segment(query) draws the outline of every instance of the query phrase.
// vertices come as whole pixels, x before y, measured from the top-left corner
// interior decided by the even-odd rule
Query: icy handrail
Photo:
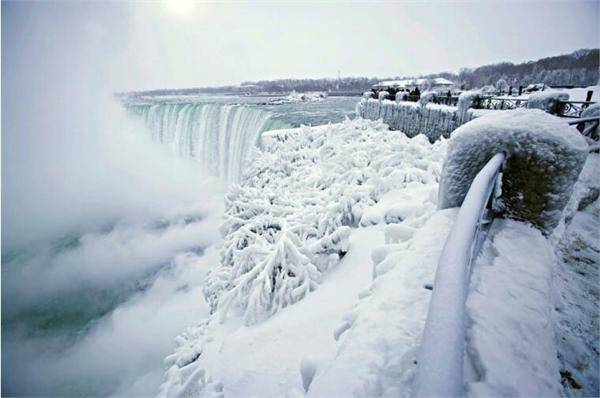
[[[571,125],[578,125],[582,123],[595,122],[596,122],[600,121],[600,117],[598,116],[591,116],[593,117],[580,118],[573,120],[569,121],[568,124]]]
[[[463,367],[465,344],[465,306],[471,266],[477,251],[477,247],[481,241],[481,228],[486,222],[484,218],[486,206],[495,189],[505,155],[500,153],[494,156],[478,173],[471,184],[446,241],[439,260],[431,299],[419,354],[416,381],[416,395],[422,397],[463,396]]]

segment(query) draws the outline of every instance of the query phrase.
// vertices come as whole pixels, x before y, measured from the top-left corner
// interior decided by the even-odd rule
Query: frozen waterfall
[[[253,147],[259,143],[261,133],[265,131],[289,126],[273,118],[271,113],[256,108],[240,105],[205,103],[131,105],[127,108],[134,114],[142,117],[146,125],[150,130],[154,141],[169,146],[179,155],[196,159],[204,171],[230,182],[234,182],[240,179],[243,162]]]

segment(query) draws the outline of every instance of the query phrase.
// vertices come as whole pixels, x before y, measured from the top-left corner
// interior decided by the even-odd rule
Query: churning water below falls
[[[346,117],[353,117],[357,98],[331,97],[317,102],[271,103],[269,98],[227,97],[169,98],[143,97],[125,103],[134,138],[118,145],[127,158],[143,158],[142,178],[127,168],[111,175],[97,191],[114,190],[117,198],[122,190],[129,190],[115,206],[144,203],[143,211],[99,211],[92,220],[84,219],[70,232],[39,240],[34,244],[5,246],[2,257],[2,361],[3,395],[81,396],[86,395],[155,395],[163,378],[163,358],[173,350],[175,336],[208,314],[201,292],[205,272],[218,262],[219,227],[223,195],[227,183],[239,181],[244,161],[255,146],[259,145],[261,132],[275,129],[342,121]],[[118,180],[133,181],[129,188],[114,183]],[[132,202],[130,191],[137,191],[136,201]],[[147,186],[159,186],[154,191]],[[153,143],[146,145],[142,138]]]

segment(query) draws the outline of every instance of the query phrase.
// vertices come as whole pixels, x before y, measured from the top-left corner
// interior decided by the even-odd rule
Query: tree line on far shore
[[[333,93],[358,93],[369,90],[374,84],[384,80],[393,80],[417,77],[422,78],[443,77],[456,83],[457,88],[469,89],[496,84],[501,78],[509,85],[515,87],[538,83],[542,83],[549,86],[566,86],[583,87],[598,84],[599,79],[600,55],[600,49],[581,49],[569,54],[549,57],[517,64],[506,62],[487,65],[475,68],[463,68],[457,73],[445,72],[421,76],[399,76],[382,78],[374,77],[353,77],[310,79],[294,79],[264,80],[253,82],[244,82],[239,85],[177,89],[163,89],[140,92],[131,92],[126,95],[182,95],[205,94],[247,94],[276,93],[287,94],[292,91],[304,92],[313,91],[319,91]]]

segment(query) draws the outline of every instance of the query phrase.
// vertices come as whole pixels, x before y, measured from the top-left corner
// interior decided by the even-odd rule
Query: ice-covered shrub
[[[527,108],[532,109],[540,109],[550,113],[555,114],[559,113],[560,109],[560,101],[569,101],[569,94],[564,92],[558,91],[540,91],[532,94],[528,97]]]
[[[504,152],[507,156],[503,171],[501,203],[507,216],[519,220],[529,221],[545,233],[549,233],[559,222],[563,208],[568,201],[575,183],[587,156],[587,143],[576,130],[557,118],[538,110],[516,110],[499,112],[480,117],[458,128],[453,134],[443,168],[439,191],[439,205],[441,209],[460,206],[474,177],[490,158],[497,153]]]
[[[386,91],[380,91],[378,94],[378,99],[381,101],[389,98],[389,93]]]
[[[419,104],[421,107],[425,107],[429,102],[432,102],[435,97],[436,93],[433,91],[426,91],[422,93],[419,100]]]
[[[338,264],[347,251],[351,227],[357,227],[366,211],[375,204],[385,192],[411,184],[436,184],[439,177],[445,142],[429,143],[425,137],[411,139],[404,135],[390,131],[381,122],[358,119],[335,125],[275,131],[263,134],[261,148],[253,153],[240,185],[232,186],[226,197],[225,219],[221,228],[224,239],[220,254],[220,264],[208,273],[203,291],[212,313],[216,313],[222,319],[233,313],[241,314],[246,324],[253,324],[300,300],[319,285],[322,274]]]
[[[372,98],[372,96],[373,92],[371,91],[366,91],[364,92],[362,97],[366,99],[368,99]]]
[[[496,83],[495,87],[497,91],[501,93],[508,92],[509,86],[505,79],[504,78],[500,78]]]

